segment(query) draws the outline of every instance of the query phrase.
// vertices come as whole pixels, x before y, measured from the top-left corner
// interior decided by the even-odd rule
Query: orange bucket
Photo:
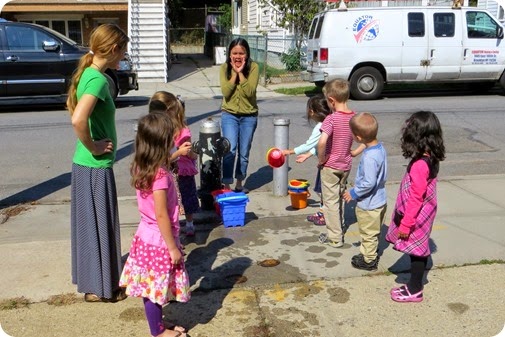
[[[310,195],[310,192],[306,191],[301,192],[297,192],[287,191],[290,195],[291,201],[291,206],[295,209],[302,209],[307,207],[307,200]]]

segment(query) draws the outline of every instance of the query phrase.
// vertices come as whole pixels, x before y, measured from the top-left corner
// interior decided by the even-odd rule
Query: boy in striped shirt
[[[324,85],[323,92],[333,113],[326,117],[321,127],[321,136],[317,146],[317,150],[319,162],[318,164],[321,168],[322,198],[324,202],[323,208],[325,216],[327,233],[322,233],[319,237],[319,242],[338,248],[343,247],[344,239],[342,230],[344,215],[344,205],[342,197],[346,187],[347,181],[352,164],[352,158],[363,151],[363,145],[352,151],[353,136],[348,122],[356,114],[346,105],[349,98],[349,83],[341,79],[336,79]]]

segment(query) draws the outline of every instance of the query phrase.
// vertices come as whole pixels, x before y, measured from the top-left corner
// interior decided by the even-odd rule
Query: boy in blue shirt
[[[384,146],[377,140],[378,124],[376,119],[371,113],[360,113],[352,117],[349,123],[354,137],[354,140],[365,145],[365,149],[362,154],[356,175],[354,187],[344,193],[343,198],[347,203],[353,200],[357,200],[356,215],[361,239],[360,254],[353,256],[351,262],[352,266],[358,269],[371,271],[377,269],[379,260],[378,251],[378,244],[381,226],[383,222],[387,204],[385,185],[387,177],[387,156]]]

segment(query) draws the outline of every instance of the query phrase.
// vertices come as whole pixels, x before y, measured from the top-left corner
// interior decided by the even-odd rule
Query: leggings
[[[151,302],[148,298],[143,298],[144,305],[146,317],[149,325],[152,336],[157,336],[164,332],[165,328],[163,323],[162,314],[162,306],[159,304]]]
[[[417,293],[423,289],[423,278],[427,263],[428,257],[430,256],[422,257],[414,256],[410,255],[411,263],[411,277],[407,285],[408,288],[411,294]]]

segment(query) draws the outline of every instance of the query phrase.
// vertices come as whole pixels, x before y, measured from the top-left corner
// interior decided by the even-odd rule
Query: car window
[[[490,38],[494,39],[498,38],[498,29],[499,25],[487,13],[483,12],[476,12],[470,11],[466,13],[467,27],[467,34],[468,38]]]
[[[58,43],[58,41],[53,38],[49,35],[31,27],[24,27],[12,25],[13,26],[8,25],[5,28],[7,39],[7,46],[9,50],[36,51],[43,51],[43,42],[54,42]]]

